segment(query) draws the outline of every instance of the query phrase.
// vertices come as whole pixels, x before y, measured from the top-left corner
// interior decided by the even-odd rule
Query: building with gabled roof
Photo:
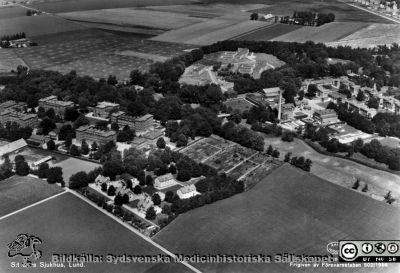
[[[137,206],[138,210],[142,212],[146,213],[148,209],[154,205],[154,204],[151,197],[150,196],[146,196],[142,198],[141,198],[138,203]]]
[[[20,139],[6,144],[0,147],[0,157],[14,153],[18,152],[19,151],[28,146],[27,142],[23,139],[22,138]]]
[[[189,185],[187,185],[177,190],[177,194],[180,198],[181,199],[187,199],[195,196],[199,194],[196,189],[195,185],[193,184]]]
[[[100,185],[104,183],[109,184],[110,182],[110,178],[102,175],[100,173],[95,179],[95,183],[96,185]]]
[[[170,173],[157,177],[154,181],[154,186],[155,188],[160,190],[161,189],[167,188],[177,184],[177,182],[174,177],[171,173]]]

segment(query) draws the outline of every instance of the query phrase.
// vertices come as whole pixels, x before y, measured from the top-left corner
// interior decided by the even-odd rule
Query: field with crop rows
[[[214,31],[204,35],[201,35],[187,41],[188,44],[199,45],[208,45],[220,41],[234,38],[247,32],[250,32],[255,30],[266,26],[270,24],[269,22],[256,21],[252,21],[244,21],[237,24],[232,25],[222,29]]]
[[[152,38],[152,40],[172,42],[183,43],[189,43],[190,40],[195,39],[200,36],[206,35],[213,32],[223,29],[230,26],[235,23],[231,20],[213,19],[209,19],[209,20],[178,29],[174,30],[168,31],[156,37]]]
[[[368,27],[368,24],[364,23],[352,22],[334,22],[318,27],[303,27],[299,29],[277,37],[272,40],[276,41],[297,42],[305,42],[310,40],[316,42],[329,42],[336,41],[353,33],[361,29]]]
[[[279,36],[286,34],[299,29],[303,27],[299,25],[293,25],[277,23],[276,24],[272,24],[263,28],[247,34],[239,36],[240,37],[235,38],[235,40],[239,40],[260,41],[267,41]]]
[[[14,51],[10,49],[6,49],[0,48],[0,73],[3,72],[9,72],[12,70],[16,70],[16,68],[20,65],[26,66],[26,64],[21,60],[23,59],[18,58]]]
[[[61,34],[60,37],[53,38],[48,36],[38,39],[40,46],[26,48],[14,49],[14,51],[30,68],[47,69],[52,69],[63,73],[67,73],[72,70],[76,70],[79,75],[87,75],[97,78],[107,77],[111,74],[116,75],[118,79],[125,80],[129,78],[130,71],[134,69],[147,70],[151,64],[163,58],[169,58],[183,52],[188,47],[180,44],[146,40],[128,36],[124,37],[107,33],[102,33],[99,35],[92,34],[90,30],[89,33],[77,33],[75,38],[75,33]]]

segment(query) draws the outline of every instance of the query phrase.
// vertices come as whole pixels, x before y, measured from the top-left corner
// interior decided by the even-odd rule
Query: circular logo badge
[[[333,255],[337,255],[338,253],[338,247],[339,243],[337,242],[330,242],[327,246],[327,248],[326,248],[328,252],[329,253]]]
[[[386,248],[385,244],[380,242],[379,242],[374,245],[375,249],[375,252],[379,254],[381,254],[385,252]]]
[[[355,259],[358,253],[358,250],[356,245],[352,243],[347,243],[343,245],[342,244],[341,251],[341,255],[343,259],[347,260],[351,260]]]
[[[393,254],[397,253],[399,249],[399,245],[395,243],[389,243],[387,247],[387,251],[391,254]]]
[[[371,253],[373,249],[373,245],[370,243],[364,243],[362,246],[362,252],[366,254],[367,254]]]

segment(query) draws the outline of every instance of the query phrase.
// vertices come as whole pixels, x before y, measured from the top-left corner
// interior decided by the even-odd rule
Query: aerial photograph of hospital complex
[[[81,273],[248,273],[332,272],[337,273],[398,273],[400,267],[400,0],[0,0],[0,273]]]

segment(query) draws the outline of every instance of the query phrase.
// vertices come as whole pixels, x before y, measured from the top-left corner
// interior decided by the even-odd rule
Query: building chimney
[[[280,122],[281,118],[281,117],[282,112],[281,114],[282,109],[281,111],[282,104],[281,106],[282,100],[282,91],[280,88],[279,92],[279,96],[278,107],[278,119]]]

